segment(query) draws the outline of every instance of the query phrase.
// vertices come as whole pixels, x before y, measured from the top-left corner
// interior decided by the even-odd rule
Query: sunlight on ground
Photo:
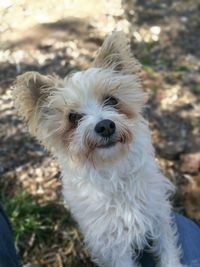
[[[99,1],[97,0],[88,0],[90,1],[82,0],[63,0],[58,2],[54,0],[47,1],[37,1],[31,0],[27,2],[26,0],[2,0],[0,3],[0,17],[1,27],[0,32],[3,33],[9,32],[9,35],[5,34],[7,39],[15,39],[15,30],[22,31],[37,24],[53,22],[65,19],[68,17],[85,18],[90,18],[93,22],[93,26],[97,28],[100,33],[103,28],[102,34],[108,33],[114,30],[122,30],[127,33],[131,32],[137,42],[146,41],[144,42],[158,41],[161,28],[155,25],[149,28],[143,28],[138,31],[135,30],[126,19],[120,19],[124,12],[122,8],[121,0],[110,1],[104,0]],[[134,14],[134,10],[131,10],[131,14]]]
[[[53,0],[37,1],[32,0],[28,1],[28,5],[26,0],[4,0],[0,2],[0,14],[3,14],[1,19],[3,24],[1,27],[5,29],[7,25],[6,26],[6,22],[9,21],[11,28],[26,28],[38,23],[42,23],[51,22],[63,19],[70,16],[79,17],[79,18],[92,17],[98,19],[109,11],[109,15],[113,15],[117,16],[122,15],[123,11],[121,7],[121,0],[109,1],[103,0],[99,1],[95,0],[67,0],[57,1]]]

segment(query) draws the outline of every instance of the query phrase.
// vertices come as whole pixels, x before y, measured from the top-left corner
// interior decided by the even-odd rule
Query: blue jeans
[[[177,227],[179,239],[178,241],[181,246],[183,255],[182,256],[181,262],[182,264],[187,266],[188,267],[200,267],[200,228],[192,221],[181,215],[177,214],[175,214],[175,220]],[[142,267],[155,267],[155,263],[152,256],[146,252],[144,252],[141,261]]]
[[[181,244],[183,252],[182,263],[190,267],[200,267],[200,228],[194,223],[190,220],[180,215],[175,214],[175,220],[177,225],[179,236],[179,243]],[[4,212],[0,205],[0,267],[19,267],[19,264],[16,252],[13,243],[12,236],[12,232],[10,224]],[[141,261],[143,267],[155,267],[155,263],[152,256],[146,252],[144,252]],[[176,267],[175,265],[171,267]]]
[[[12,236],[12,231],[11,226],[1,206],[0,207],[0,267],[19,267],[19,264],[15,248],[13,243]]]

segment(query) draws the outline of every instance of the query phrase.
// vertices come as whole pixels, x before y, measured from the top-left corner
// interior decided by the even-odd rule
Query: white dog
[[[53,76],[44,76],[36,72],[28,72],[18,77],[14,90],[14,98],[19,112],[27,121],[30,132],[40,140],[45,147],[50,150],[57,160],[62,171],[63,189],[64,197],[71,209],[72,214],[78,222],[84,236],[85,241],[91,253],[93,260],[101,266],[114,267],[138,267],[136,251],[140,251],[147,247],[154,253],[160,267],[181,267],[180,258],[180,251],[177,247],[176,229],[172,222],[169,198],[174,189],[170,181],[161,174],[155,159],[148,124],[141,115],[146,96],[140,85],[139,75],[140,65],[131,55],[125,34],[117,32],[107,37],[99,51],[92,67],[87,70],[71,74],[64,79]]]

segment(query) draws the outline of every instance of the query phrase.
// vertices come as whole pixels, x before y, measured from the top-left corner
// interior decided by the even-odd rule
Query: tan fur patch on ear
[[[38,114],[40,105],[47,97],[52,91],[55,87],[55,78],[50,76],[44,76],[36,72],[27,72],[17,77],[14,85],[13,96],[16,108],[21,116],[28,122],[29,129],[33,135],[35,133],[37,121],[40,119]]]
[[[131,53],[130,47],[128,43],[128,40],[123,32],[114,32],[114,33],[108,36],[105,40],[102,46],[99,50],[96,58],[94,61],[94,66],[97,67],[106,68],[110,68],[116,71],[120,71],[123,73],[129,74],[136,73],[141,69],[141,66],[137,59],[134,58]]]

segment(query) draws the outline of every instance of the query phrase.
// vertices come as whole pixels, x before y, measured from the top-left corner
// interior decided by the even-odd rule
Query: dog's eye
[[[70,114],[69,112],[69,121],[73,124],[78,124],[79,120],[83,117],[83,115],[75,112],[71,112]]]
[[[107,96],[104,101],[104,105],[115,106],[118,104],[118,101],[115,97],[111,96]]]

